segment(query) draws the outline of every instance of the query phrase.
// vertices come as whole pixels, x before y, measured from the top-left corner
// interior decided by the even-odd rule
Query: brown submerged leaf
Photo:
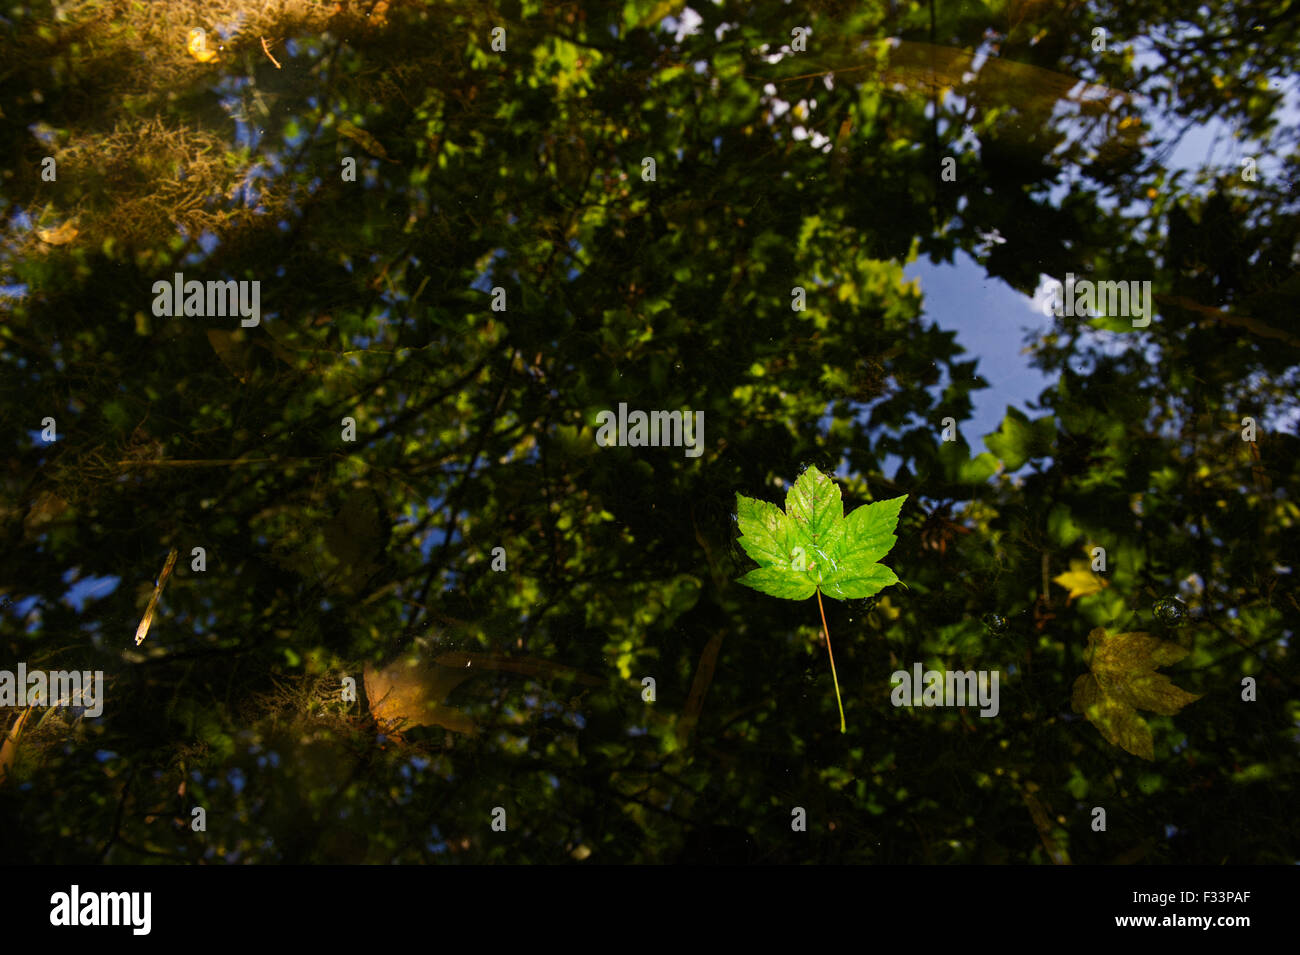
[[[445,703],[446,698],[456,687],[475,674],[472,668],[454,668],[422,662],[416,655],[404,657],[381,669],[368,664],[364,669],[364,683],[372,716],[388,731],[399,731],[404,726],[439,726],[458,733],[471,734],[475,732],[474,722],[468,715]]]
[[[1168,676],[1155,672],[1156,668],[1176,664],[1188,654],[1187,649],[1142,632],[1107,634],[1104,628],[1095,628],[1089,635],[1088,661],[1092,672],[1078,677],[1073,687],[1072,709],[1085,715],[1110,743],[1146,760],[1155,759],[1151,728],[1136,710],[1141,709],[1165,715],[1175,715],[1186,705],[1201,698],[1174,685]]]
[[[6,781],[10,771],[17,759],[18,749],[23,734],[24,726],[34,707],[29,705],[26,710],[20,714],[14,724],[6,734],[3,743],[0,747],[0,787]]]
[[[605,680],[563,664],[536,657],[514,657],[503,654],[446,651],[427,662],[417,653],[407,654],[381,668],[368,664],[364,668],[364,684],[372,716],[389,734],[400,734],[402,726],[439,726],[457,733],[474,734],[477,726],[468,714],[447,702],[448,696],[470,677],[489,671],[512,673],[539,679],[571,681],[586,686],[604,686]]]

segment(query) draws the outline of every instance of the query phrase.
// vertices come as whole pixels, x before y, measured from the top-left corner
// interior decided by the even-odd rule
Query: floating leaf
[[[1168,676],[1155,672],[1156,668],[1171,665],[1183,659],[1189,651],[1179,645],[1158,639],[1144,632],[1109,634],[1102,628],[1095,628],[1089,635],[1088,659],[1091,672],[1078,677],[1073,687],[1072,709],[1085,715],[1110,743],[1146,760],[1154,759],[1153,737],[1149,726],[1136,710],[1141,709],[1164,715],[1175,715],[1186,705],[1201,698],[1174,685]]]
[[[898,540],[893,533],[906,495],[857,508],[845,519],[840,488],[815,467],[810,467],[789,488],[784,512],[774,504],[737,494],[737,519],[742,535],[738,542],[760,566],[741,577],[738,582],[766,594],[787,599],[803,599],[817,594],[820,609],[822,592],[838,600],[868,598],[900,580],[892,570],[878,563]],[[827,640],[841,721],[841,733],[846,730],[828,631]]]
[[[760,566],[737,581],[767,594],[788,599],[805,599],[819,589],[837,599],[867,598],[899,580],[892,570],[876,563],[887,554],[898,538],[892,533],[906,495],[860,507],[844,518],[840,488],[813,466],[793,484],[787,494],[785,511],[770,503],[737,495],[737,516],[742,535],[739,543]]]

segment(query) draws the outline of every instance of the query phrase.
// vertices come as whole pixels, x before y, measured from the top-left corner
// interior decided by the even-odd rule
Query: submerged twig
[[[281,65],[270,52],[265,37],[261,37],[261,44],[264,52],[277,69],[282,69]]]
[[[137,630],[135,640],[136,646],[140,646],[147,635],[161,592],[173,569],[178,556],[178,549],[173,548],[170,552],[150,598],[147,608]]]

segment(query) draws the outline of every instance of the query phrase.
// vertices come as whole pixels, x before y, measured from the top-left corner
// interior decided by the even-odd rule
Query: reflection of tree
[[[1138,92],[1182,116],[1216,115],[1267,138],[1276,93],[1234,78],[1294,76],[1295,39],[1285,21],[1228,4],[1169,92],[1121,55],[1094,57],[1085,7],[1008,3],[989,24],[960,13],[892,20],[881,5],[832,5],[813,15],[810,54],[765,61],[790,40],[783,4],[707,5],[696,36],[624,28],[618,4],[562,4],[508,18],[508,54],[489,50],[490,8],[387,9],[382,26],[354,8],[326,23],[286,3],[283,22],[252,12],[216,62],[196,63],[183,40],[200,16],[111,22],[89,5],[77,23],[20,22],[5,40],[4,208],[13,225],[0,268],[27,296],[5,299],[1,582],[9,595],[0,660],[108,670],[114,686],[102,720],[70,730],[62,713],[24,731],[16,774],[0,792],[22,857],[133,860],[239,851],[245,859],[415,860],[445,850],[476,859],[557,860],[584,848],[604,862],[736,855],[760,861],[1110,861],[1086,837],[1086,807],[1104,799],[1126,804],[1112,842],[1147,859],[1293,860],[1292,795],[1295,668],[1279,646],[1300,612],[1291,578],[1295,438],[1264,430],[1254,447],[1240,441],[1240,419],[1290,407],[1296,235],[1293,198],[1275,178],[1251,184],[1222,169],[1191,189],[1160,167]],[[901,278],[912,249],[947,260],[960,248],[1023,291],[1070,270],[1154,281],[1160,312],[1145,332],[1093,331],[1071,318],[1034,345],[1036,361],[1059,376],[1037,415],[1009,414],[988,456],[936,439],[941,418],[967,419],[977,372]],[[839,472],[848,507],[907,492],[895,567],[910,588],[867,607],[828,607],[831,629],[856,636],[837,655],[858,737],[835,733],[806,608],[760,602],[730,584],[746,567],[731,516],[736,490],[754,496],[808,464]],[[1140,767],[1067,712],[1088,632],[1149,608],[1195,573],[1201,584],[1179,684],[1206,694],[1173,720],[1154,717],[1156,760]],[[480,733],[412,732],[379,748],[365,702],[339,702],[338,679],[389,664],[420,639],[442,668],[451,654],[502,664],[431,699]],[[936,710],[905,719],[888,706],[888,673],[910,661],[1003,671],[1010,704],[996,721]],[[262,325],[151,316],[151,282],[176,272],[262,281]],[[618,405],[705,411],[706,452],[594,447],[595,412]],[[1047,582],[1094,544],[1107,548],[1109,588],[1069,604]],[[161,560],[175,546],[182,554],[143,649],[127,648]],[[79,613],[62,601],[72,571],[123,582]],[[1132,35],[1180,36],[1161,3],[1120,12]],[[1248,832],[1196,825],[1224,808],[1277,822]],[[1115,107],[1068,103],[1075,76],[1115,92]],[[195,803],[215,810],[204,837],[166,821]],[[509,806],[511,839],[492,842],[486,821],[493,805]],[[18,215],[47,230],[77,217],[70,242],[41,242]],[[791,806],[809,810],[807,837],[788,842]],[[49,414],[61,439],[47,446],[28,437]],[[1259,703],[1237,702],[1244,675],[1260,680]],[[977,622],[992,610],[1011,621],[997,637]],[[955,182],[935,174],[943,155],[957,158]],[[342,157],[357,159],[358,182],[339,179]],[[790,311],[792,287],[808,290],[808,310]],[[199,545],[209,557],[202,575],[184,557]],[[45,155],[59,163],[56,183],[39,178]],[[357,442],[339,440],[345,415],[357,422]],[[1292,170],[1282,133],[1266,142]],[[508,311],[489,309],[494,286],[505,289]]]

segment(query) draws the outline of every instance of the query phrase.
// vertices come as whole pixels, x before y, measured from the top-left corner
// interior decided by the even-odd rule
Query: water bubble
[[[989,613],[982,616],[982,621],[989,632],[995,634],[1000,634],[1006,631],[1008,624],[1007,618],[997,613]]]
[[[1154,614],[1159,621],[1170,626],[1176,626],[1186,621],[1188,612],[1185,604],[1178,597],[1166,597],[1157,601],[1153,608]]]

